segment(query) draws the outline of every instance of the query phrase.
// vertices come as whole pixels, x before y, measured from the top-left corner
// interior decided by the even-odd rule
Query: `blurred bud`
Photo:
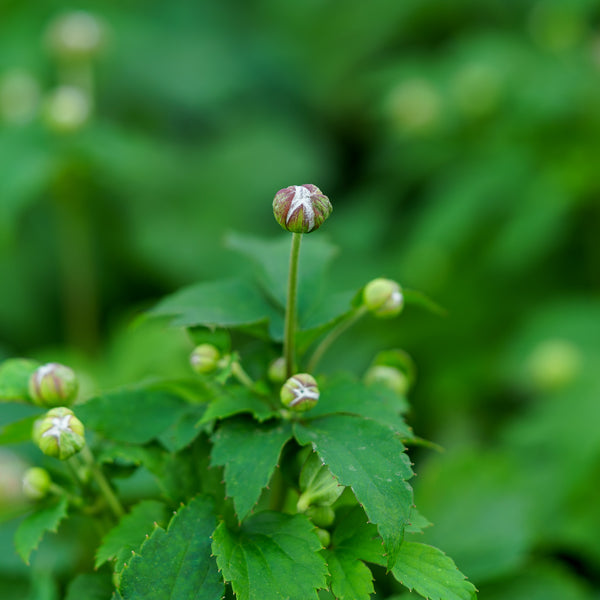
[[[38,467],[32,467],[26,471],[23,477],[23,490],[25,495],[32,500],[37,500],[43,498],[48,492],[52,482],[49,474],[45,469]]]
[[[91,114],[91,104],[88,96],[82,89],[72,86],[60,86],[54,90],[46,100],[43,113],[44,119],[49,128],[58,133],[70,133],[79,130],[87,121]]]
[[[36,113],[40,98],[40,88],[36,79],[30,74],[22,70],[14,70],[5,74],[0,81],[0,117],[7,122],[17,124],[23,124],[32,120]]]
[[[92,57],[100,50],[105,39],[105,28],[98,18],[88,12],[80,11],[74,11],[59,16],[52,21],[48,27],[46,35],[47,44],[51,52],[59,58],[69,60],[86,59]]]
[[[305,513],[312,522],[318,527],[322,528],[331,526],[335,519],[335,511],[329,506],[312,506],[307,509]]]
[[[410,385],[408,378],[402,371],[394,367],[382,365],[376,365],[369,368],[365,374],[364,381],[367,385],[382,384],[396,393],[403,396],[408,392]]]
[[[324,548],[328,548],[331,542],[331,538],[330,534],[327,530],[319,528],[317,528],[316,531],[318,537],[321,544]]]
[[[296,412],[304,412],[309,410],[315,406],[318,401],[320,393],[316,381],[311,375],[305,373],[301,373],[290,377],[282,387],[280,393],[281,402],[289,409]]]
[[[268,377],[271,382],[276,383],[283,383],[286,379],[286,365],[284,357],[279,357],[271,362],[268,369]]]
[[[199,374],[206,374],[215,370],[218,366],[220,355],[219,350],[211,344],[201,344],[194,349],[190,356],[190,363],[193,370]]]
[[[0,513],[4,508],[9,509],[20,505],[25,501],[22,482],[27,466],[23,460],[13,452],[4,448],[0,448]]]
[[[78,380],[73,370],[65,366],[58,363],[48,363],[38,368],[31,376],[29,380],[29,394],[34,403],[40,406],[47,407],[70,406],[75,399],[78,389]]]
[[[79,452],[85,446],[84,425],[76,418],[71,410],[65,407],[59,407],[51,410],[42,418],[35,422],[32,436],[34,441],[44,454],[64,460]]]
[[[308,233],[319,228],[332,212],[332,206],[328,198],[315,186],[311,184],[307,184],[299,186],[291,186],[278,191],[274,198],[273,205],[274,214],[277,221],[285,230],[295,233]]]
[[[300,512],[305,512],[312,506],[330,506],[336,501],[344,490],[344,486],[340,485],[330,472],[326,465],[322,463],[317,453],[313,452],[308,457],[301,470],[299,483],[302,493],[297,503],[297,510]]]
[[[401,133],[416,134],[426,133],[434,129],[440,121],[442,101],[440,95],[430,82],[424,79],[415,78],[404,81],[395,87],[388,96],[386,103],[386,109],[389,116],[395,126]]]
[[[377,278],[368,283],[363,290],[363,301],[368,310],[376,316],[382,318],[389,318],[394,317],[402,311],[404,303],[404,299],[399,284],[392,280],[381,278]]]
[[[580,349],[569,341],[562,339],[543,340],[532,352],[527,362],[528,372],[536,388],[542,391],[553,391],[563,388],[574,380],[580,372],[582,365],[582,357]]]

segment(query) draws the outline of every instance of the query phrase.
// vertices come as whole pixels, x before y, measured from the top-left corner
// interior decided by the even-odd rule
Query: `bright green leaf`
[[[0,364],[0,402],[12,401],[31,402],[29,397],[28,386],[29,379],[35,370],[39,367],[40,363],[32,360],[24,359],[9,359]]]
[[[158,436],[158,440],[171,452],[177,452],[192,442],[195,437],[201,432],[197,425],[199,418],[205,413],[205,406],[193,405],[187,408],[184,412],[180,413],[177,420]]]
[[[197,497],[180,509],[172,519],[167,530],[157,527],[123,571],[119,590],[124,600],[164,600],[168,598],[180,600],[220,600],[223,593],[223,585],[218,574],[216,564],[211,555],[211,542],[210,537],[216,524],[212,502],[205,497]]]
[[[243,413],[251,413],[257,420],[263,421],[273,417],[277,414],[266,402],[251,391],[244,387],[238,387],[228,386],[222,388],[222,390],[208,406],[200,422],[201,423],[209,423],[210,421],[224,419],[233,415]]]
[[[115,558],[124,551],[130,556],[132,551],[138,550],[145,538],[153,529],[155,522],[160,524],[165,516],[166,508],[163,503],[153,500],[144,500],[134,506],[129,513],[122,517],[118,524],[109,531],[103,538],[101,544],[96,552],[95,569],[107,561]],[[117,566],[116,571],[120,570],[122,564]]]
[[[289,515],[271,512],[262,512],[247,519],[238,531],[230,531],[223,521],[213,533],[213,551],[225,580],[231,583],[238,600],[302,600],[317,599],[316,589],[326,587],[327,568],[320,552],[321,545],[310,521],[303,515]]]
[[[325,550],[324,555],[331,577],[330,587],[337,600],[369,600],[370,596],[374,591],[373,584],[373,577],[369,568],[361,561],[355,558],[351,553],[335,550]]]
[[[374,421],[349,415],[335,415],[296,425],[295,437],[301,445],[312,444],[332,473],[342,485],[351,487],[357,499],[363,506],[370,520],[376,524],[383,539],[387,553],[388,568],[392,568],[403,539],[404,528],[409,521],[413,498],[412,489],[406,480],[412,477],[413,473],[403,445],[396,434],[387,427]]]
[[[15,545],[17,552],[26,563],[29,564],[29,558],[32,551],[36,549],[46,531],[56,532],[60,523],[67,515],[68,500],[64,496],[51,504],[39,507],[31,514],[26,517],[20,524],[15,534]]]
[[[32,430],[35,420],[39,418],[39,415],[33,415],[9,424],[1,428],[0,429],[0,444],[14,444],[24,442],[31,440]]]
[[[374,564],[385,565],[385,560],[382,540],[378,533],[377,528],[374,524],[368,523],[364,510],[359,506],[354,506],[341,508],[336,511],[336,525],[332,535],[332,545],[337,551],[341,551],[354,557]]]
[[[77,575],[68,586],[66,595],[64,600],[106,600],[113,591],[113,586],[110,577],[99,573],[86,573]]]
[[[396,564],[392,570],[394,577],[402,584],[410,590],[414,590],[424,597],[430,600],[472,600],[476,598],[476,589],[456,567],[453,561],[440,550],[434,547],[424,544],[412,542],[404,542],[401,547]]]
[[[262,490],[268,483],[277,464],[282,448],[291,436],[291,425],[277,421],[260,424],[249,420],[235,419],[223,422],[212,438],[214,446],[211,456],[211,464],[225,466],[224,470],[227,495],[232,497],[239,520],[242,521],[258,500]]]

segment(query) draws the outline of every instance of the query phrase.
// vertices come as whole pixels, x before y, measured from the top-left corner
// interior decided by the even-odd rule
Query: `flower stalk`
[[[295,339],[296,327],[298,266],[302,237],[302,233],[293,233],[290,256],[287,297],[285,317],[284,342],[284,354],[286,369],[286,377],[291,377],[295,371]]]

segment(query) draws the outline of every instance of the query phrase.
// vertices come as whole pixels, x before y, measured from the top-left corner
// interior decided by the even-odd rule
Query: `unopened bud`
[[[59,407],[51,410],[42,418],[35,422],[33,432],[33,440],[44,454],[64,460],[79,452],[85,446],[84,425],[76,418],[71,410],[65,407]]]
[[[390,318],[396,316],[403,310],[404,300],[400,285],[392,280],[381,278],[377,278],[368,283],[365,287],[363,293],[363,301],[368,310],[378,317],[383,318]]]
[[[45,469],[38,467],[32,467],[26,471],[23,477],[23,492],[29,499],[36,500],[43,498],[48,492],[52,482],[49,474]]]
[[[212,372],[217,368],[220,357],[220,352],[216,347],[210,344],[201,344],[194,349],[190,356],[190,363],[194,371],[199,374],[206,374]]]
[[[45,101],[44,114],[45,121],[49,128],[58,133],[72,133],[82,128],[88,120],[91,114],[92,109],[89,96],[81,89],[77,87],[64,85],[55,89]]]
[[[402,396],[406,395],[410,386],[409,378],[401,371],[394,367],[382,365],[376,365],[369,368],[365,374],[364,381],[367,385],[377,384],[381,384]]]
[[[49,24],[47,32],[47,43],[52,53],[63,59],[71,60],[88,58],[96,54],[101,47],[106,36],[104,26],[96,16],[84,11],[74,11],[59,16]]]
[[[285,230],[295,233],[308,233],[319,228],[332,212],[332,206],[329,200],[315,185],[306,184],[298,186],[292,186],[279,190],[275,196],[273,203],[273,209],[276,220]]]
[[[30,396],[34,403],[40,406],[47,407],[70,406],[75,399],[78,389],[78,383],[77,378],[73,370],[65,366],[58,363],[49,363],[40,367],[30,376],[28,389]]]
[[[330,506],[337,500],[342,493],[344,489],[331,473],[326,465],[322,464],[320,459],[317,453],[311,453],[307,459],[301,470],[299,482],[302,493],[297,502],[297,510],[300,512],[305,512],[312,506]]]
[[[306,511],[307,517],[318,527],[328,527],[332,525],[335,519],[335,511],[329,506],[311,506]]]
[[[316,380],[310,375],[305,373],[301,373],[290,377],[282,387],[280,393],[281,402],[289,409],[296,412],[302,412],[307,411],[314,407],[318,401],[320,394]]]
[[[286,362],[284,357],[279,357],[271,362],[268,369],[268,377],[271,382],[276,383],[283,383],[286,379]]]
[[[321,544],[324,548],[328,548],[331,542],[331,538],[330,533],[326,530],[321,528],[317,528],[316,531],[318,537]]]

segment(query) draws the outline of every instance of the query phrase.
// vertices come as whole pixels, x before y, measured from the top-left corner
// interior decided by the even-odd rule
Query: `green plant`
[[[36,413],[3,429],[0,439],[4,444],[31,438],[50,459],[24,476],[30,502],[15,537],[17,551],[26,562],[44,534],[76,521],[78,534],[70,542],[82,545],[83,557],[72,573],[66,597],[109,597],[115,599],[217,599],[234,595],[240,600],[330,598],[367,600],[376,590],[382,598],[398,594],[404,586],[431,600],[470,600],[476,597],[475,589],[440,550],[414,540],[430,524],[415,508],[410,480],[414,473],[405,446],[421,442],[404,421],[408,406],[404,394],[413,378],[412,360],[400,350],[380,353],[363,381],[349,372],[326,378],[319,371],[320,357],[350,325],[368,315],[390,318],[398,314],[404,305],[422,298],[387,279],[376,279],[358,292],[331,295],[324,291],[325,273],[332,254],[329,244],[316,240],[300,252],[303,234],[316,230],[332,212],[329,200],[314,186],[294,186],[277,193],[273,207],[278,223],[293,232],[289,269],[286,277],[287,238],[268,241],[236,235],[228,240],[255,265],[253,277],[198,284],[167,297],[148,314],[150,318],[168,317],[175,326],[187,328],[194,347],[190,360],[194,374],[180,380],[156,377],[41,414]],[[14,358],[0,365],[0,399],[53,406],[61,395],[70,401],[78,388],[69,370],[59,365],[40,367],[35,361]],[[49,388],[41,402],[39,389]]]

